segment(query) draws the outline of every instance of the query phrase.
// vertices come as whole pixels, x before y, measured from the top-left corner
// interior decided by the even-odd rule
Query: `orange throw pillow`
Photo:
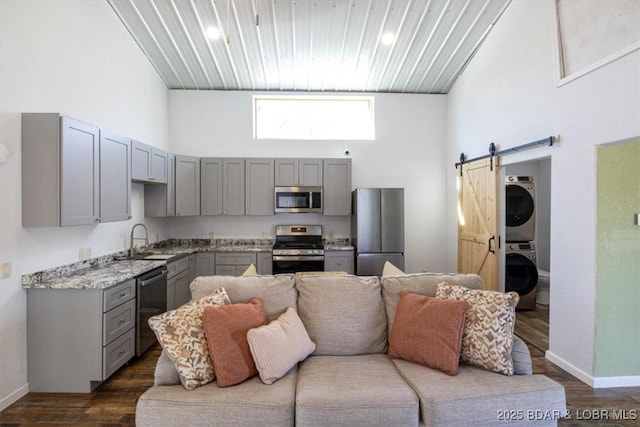
[[[210,354],[214,364],[217,386],[224,387],[238,384],[256,375],[257,370],[251,354],[247,338],[247,330],[267,324],[267,317],[264,309],[263,302],[260,298],[255,298],[246,304],[234,304],[222,306],[205,307],[202,318]]]
[[[468,305],[465,301],[444,300],[403,291],[398,304],[389,341],[388,357],[401,359],[439,370],[449,375],[456,375],[459,363],[465,316]]]

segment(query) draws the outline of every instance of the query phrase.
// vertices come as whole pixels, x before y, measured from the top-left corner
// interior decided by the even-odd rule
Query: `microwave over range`
[[[275,187],[275,213],[322,213],[322,187],[311,187],[293,186],[291,187]]]

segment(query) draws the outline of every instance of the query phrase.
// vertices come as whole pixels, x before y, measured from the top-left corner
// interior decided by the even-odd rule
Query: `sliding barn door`
[[[458,235],[458,273],[474,273],[481,276],[485,285],[485,289],[498,290],[498,243],[497,220],[497,186],[498,158],[494,156],[492,169],[488,159],[461,165],[462,171],[459,184]]]

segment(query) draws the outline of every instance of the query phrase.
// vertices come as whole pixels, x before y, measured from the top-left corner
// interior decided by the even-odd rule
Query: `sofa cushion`
[[[220,288],[205,297],[192,301],[176,309],[151,317],[148,321],[158,340],[175,365],[182,384],[187,390],[192,390],[197,387],[211,382],[214,378],[214,367],[210,356],[202,322],[202,313],[207,306],[230,304],[230,302],[224,288]]]
[[[419,417],[418,399],[409,385],[405,382],[386,355],[378,354],[353,356],[311,356],[298,366],[298,381],[296,393],[296,425],[303,426],[333,427],[374,426],[417,426]]]
[[[297,294],[295,288],[295,280],[293,275],[260,275],[256,276],[242,276],[238,277],[228,276],[201,276],[194,279],[190,286],[192,298],[196,299],[206,295],[220,287],[225,287],[230,300],[234,303],[248,303],[252,298],[257,297],[262,298],[269,321],[275,319],[289,307],[297,308]]]
[[[444,282],[467,287],[473,289],[483,289],[483,282],[479,275],[471,274],[428,273],[418,273],[401,276],[386,276],[381,278],[382,294],[388,319],[388,323],[389,333],[391,333],[392,326],[398,301],[403,290],[414,293],[431,297],[435,296],[438,284]]]
[[[154,372],[154,385],[174,385],[181,384],[179,375],[176,369],[175,363],[171,359],[165,350],[163,349],[157,361],[156,366]]]
[[[485,370],[477,367],[461,364],[456,376],[449,376],[439,371],[406,361],[397,359],[393,361],[402,377],[415,389],[420,401],[421,425],[432,426],[492,426],[503,424],[531,425],[535,421],[536,425],[556,425],[559,417],[564,415],[566,410],[565,395],[563,386],[543,375],[507,376]],[[509,416],[508,410],[515,410],[520,420],[500,418],[502,416]],[[555,419],[540,422],[541,414],[547,414]]]
[[[233,304],[222,306],[205,308],[202,318],[212,360],[213,360],[217,386],[225,387],[237,384],[257,374],[256,367],[251,354],[247,340],[247,330],[266,324],[267,320],[261,298],[255,298],[246,304]]]
[[[271,384],[280,378],[315,350],[315,345],[310,339],[302,321],[294,309],[291,307],[278,318],[267,325],[252,329],[247,332],[247,340],[257,369],[261,379],[266,384]]]
[[[514,292],[505,293],[494,291],[474,290],[459,286],[443,283],[438,286],[436,296],[445,299],[463,300],[469,302],[462,344],[461,359],[465,362],[507,375],[513,375],[514,371],[511,353],[513,345],[513,333],[515,325],[515,309],[519,300],[518,294]]]
[[[201,426],[236,427],[244,425],[255,425],[258,419],[261,426],[294,426],[295,402],[296,372],[294,368],[273,385],[264,385],[257,376],[233,387],[221,388],[211,383],[188,392],[181,386],[154,386],[141,395],[137,403],[135,423],[137,427],[167,427],[182,426],[197,427]]]
[[[465,315],[468,305],[465,301],[442,300],[437,298],[424,296],[403,291],[398,304],[389,343],[389,357],[402,359],[440,370],[450,375],[456,375],[460,357],[461,344],[464,328]]]
[[[304,324],[311,339],[316,345],[315,355],[351,355],[386,352],[387,342],[387,325],[379,280],[377,277],[361,277],[350,275],[322,275],[318,276],[301,276],[295,284],[299,294],[298,303],[298,313]]]

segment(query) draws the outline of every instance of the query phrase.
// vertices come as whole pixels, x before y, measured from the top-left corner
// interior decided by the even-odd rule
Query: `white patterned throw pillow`
[[[437,287],[436,298],[462,300],[467,301],[469,305],[466,316],[461,353],[461,360],[469,364],[479,366],[489,370],[507,375],[514,375],[514,366],[511,354],[513,343],[513,334],[515,323],[515,309],[519,300],[519,295],[513,291],[505,293],[494,291],[476,290],[441,282]]]
[[[225,288],[221,288],[204,297],[188,303],[178,308],[150,318],[148,322],[166,353],[174,363],[182,384],[187,390],[192,390],[199,386],[206,384],[214,380],[214,366],[209,353],[208,344],[204,331],[202,317],[205,308],[209,306],[224,305],[231,304]]]

